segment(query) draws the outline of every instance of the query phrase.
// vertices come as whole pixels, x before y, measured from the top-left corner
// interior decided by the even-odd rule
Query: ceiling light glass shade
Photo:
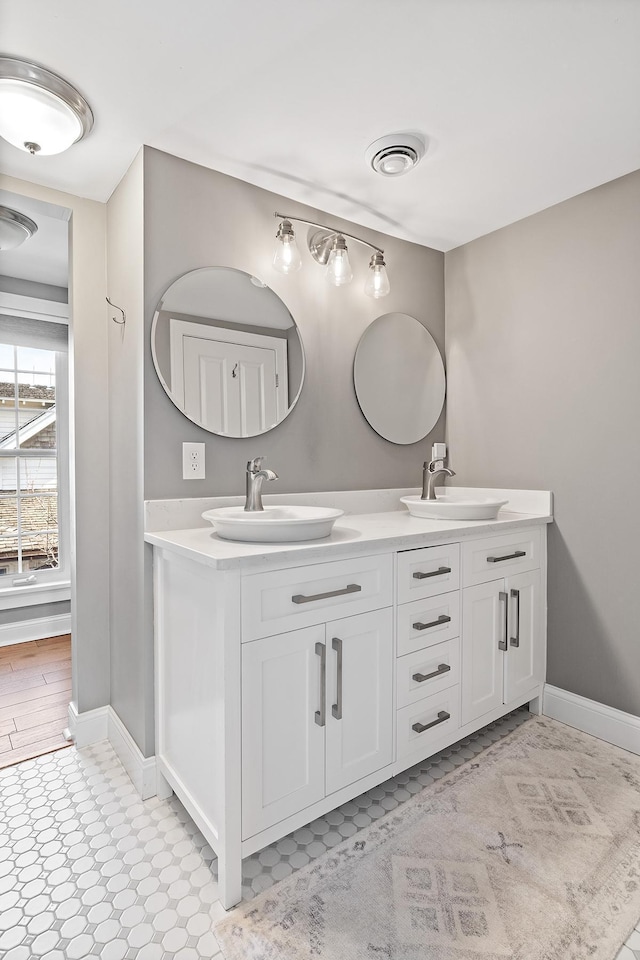
[[[301,256],[295,239],[295,235],[290,221],[284,220],[280,225],[277,232],[276,241],[276,247],[273,260],[273,267],[279,272],[286,275],[290,274],[301,268]]]
[[[338,236],[335,241],[328,259],[325,277],[327,282],[337,287],[348,284],[352,280],[353,274],[348,255],[346,243],[343,236]]]
[[[387,295],[390,291],[390,285],[384,260],[382,254],[378,253],[374,253],[370,261],[368,273],[364,288],[365,294],[375,299],[381,298]]]
[[[10,58],[0,58],[0,136],[18,148],[35,155],[51,155],[63,152],[89,132],[93,124],[93,115],[87,102],[73,87],[60,77],[36,65]]]
[[[0,205],[0,251],[15,249],[37,232],[38,228],[37,224],[27,216],[6,206]]]

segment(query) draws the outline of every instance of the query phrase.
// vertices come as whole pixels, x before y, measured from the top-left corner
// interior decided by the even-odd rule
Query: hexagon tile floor
[[[7,960],[196,960],[223,959],[211,928],[225,913],[217,898],[216,863],[213,853],[177,799],[141,801],[108,742],[79,750],[71,748],[0,771],[0,959]],[[527,711],[517,711],[423,763],[373,789],[243,862],[244,898],[249,899],[371,823],[527,720]],[[632,934],[616,960],[640,960],[640,928]]]

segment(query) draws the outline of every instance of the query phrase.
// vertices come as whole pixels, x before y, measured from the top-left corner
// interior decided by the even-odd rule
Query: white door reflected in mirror
[[[237,438],[257,436],[277,426],[295,405],[302,388],[305,364],[302,343],[296,324],[286,306],[269,287],[242,271],[221,267],[210,267],[192,271],[172,283],[158,304],[153,322],[151,336],[153,360],[160,382],[177,408],[194,423],[218,435]]]
[[[376,318],[364,332],[357,347],[354,365],[354,382],[357,399],[363,414],[368,422],[377,433],[389,441],[398,444],[412,444],[425,438],[436,424],[441,414],[445,395],[445,374],[443,362],[437,345],[428,330],[416,319],[403,313],[389,313]]]

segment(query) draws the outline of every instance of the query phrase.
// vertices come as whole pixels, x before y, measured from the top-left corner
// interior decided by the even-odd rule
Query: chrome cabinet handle
[[[418,622],[412,624],[412,628],[418,631],[420,631],[440,625],[451,621],[451,617],[446,615],[439,615],[438,619],[434,621],[428,623],[424,623]]]
[[[436,670],[428,674],[415,673],[412,677],[413,680],[420,683],[443,674],[451,670],[451,666],[448,664],[439,664]]]
[[[343,676],[343,644],[341,639],[334,637],[332,640],[332,649],[337,653],[336,682],[336,703],[332,705],[332,716],[338,720],[342,720],[342,698]]]
[[[421,580],[422,579],[434,577],[453,572],[450,567],[439,567],[437,570],[428,572],[413,572],[413,578]]]
[[[504,634],[503,638],[498,641],[498,648],[503,651],[507,651],[508,625],[508,603],[509,597],[507,593],[501,591],[499,594],[499,602],[504,603],[504,617],[503,626]]]
[[[312,602],[340,596],[360,592],[362,589],[361,585],[354,584],[349,584],[345,588],[323,593],[308,596],[302,595],[295,595],[291,597],[292,602],[296,604],[300,604]]]
[[[326,645],[320,642],[316,642],[315,647],[315,654],[320,657],[320,710],[315,711],[315,723],[320,726],[325,726],[326,720]]]
[[[496,557],[491,556],[486,558],[487,562],[491,563],[495,563],[517,558],[524,557],[527,555],[526,551],[517,550],[513,553],[508,555]]]
[[[516,600],[516,621],[514,635],[510,639],[511,646],[518,648],[520,645],[520,591],[512,588],[510,592],[511,597]]]
[[[423,724],[419,722],[412,725],[412,730],[419,734],[431,728],[444,722],[449,719],[451,715],[446,711],[439,711],[437,719],[427,724]]]

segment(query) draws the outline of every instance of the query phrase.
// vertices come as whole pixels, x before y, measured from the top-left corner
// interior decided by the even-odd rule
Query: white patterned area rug
[[[453,960],[613,960],[640,915],[640,758],[553,721],[538,717],[522,725],[510,735],[377,822],[227,916],[214,930],[227,960]]]

